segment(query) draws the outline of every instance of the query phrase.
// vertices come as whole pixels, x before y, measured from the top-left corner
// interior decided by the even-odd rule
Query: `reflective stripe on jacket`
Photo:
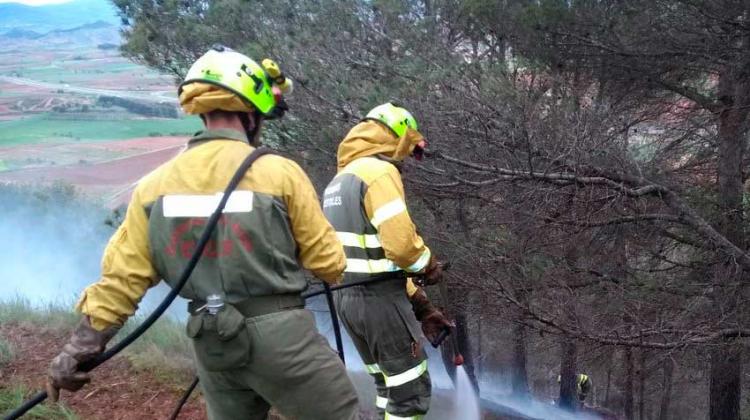
[[[180,294],[183,298],[204,300],[209,293],[220,293],[227,302],[235,303],[252,296],[299,292],[307,287],[301,268],[307,268],[318,277],[329,282],[339,282],[345,265],[345,258],[336,234],[322,214],[316,193],[304,171],[292,161],[276,155],[268,155],[259,159],[245,176],[229,200],[215,232],[192,276]],[[93,319],[97,328],[122,323],[133,314],[144,293],[161,279],[174,285],[192,253],[205,223],[217,204],[223,191],[239,165],[252,150],[243,133],[232,130],[214,130],[201,133],[190,141],[188,149],[143,178],[135,189],[124,221],[110,241],[104,253],[101,280],[85,289],[76,308]]]

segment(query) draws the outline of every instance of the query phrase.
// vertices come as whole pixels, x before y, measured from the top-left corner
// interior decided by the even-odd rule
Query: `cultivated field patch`
[[[170,97],[176,89],[173,78],[129,61],[120,55],[118,49],[100,48],[94,43],[83,41],[79,44],[44,46],[37,48],[10,48],[0,52],[0,76],[8,79],[0,79],[0,146],[23,146],[37,144],[56,144],[103,141],[160,136],[189,135],[201,128],[200,120],[192,118],[151,118],[170,114],[146,113],[138,109],[141,99],[147,108],[154,103],[151,97]],[[117,96],[121,91],[124,98],[132,98],[133,105],[114,106],[101,103],[100,98],[107,96]],[[11,168],[25,166],[21,161],[4,159]],[[98,160],[113,157],[99,154],[92,157]],[[43,164],[60,163],[54,159]],[[171,106],[177,107],[176,100]]]
[[[174,136],[191,134],[200,129],[201,125],[200,120],[196,118],[166,119],[103,119],[99,120],[71,119],[48,113],[7,121],[0,121],[0,146],[61,142],[65,143],[81,141],[99,141],[168,135]]]

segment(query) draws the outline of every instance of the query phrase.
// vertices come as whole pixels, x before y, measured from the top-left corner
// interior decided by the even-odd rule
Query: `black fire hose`
[[[329,286],[324,283],[324,288],[319,290],[309,291],[302,293],[301,296],[305,300],[309,298],[327,293],[326,286],[328,286],[332,292],[333,291],[361,285],[372,284],[402,278],[402,279],[413,278],[417,286],[424,287],[424,273],[407,273],[400,271],[391,276],[379,278],[362,280],[349,282],[333,286]],[[445,262],[442,266],[443,271],[447,271],[451,266],[451,262]]]
[[[331,286],[324,284],[322,289],[311,291],[305,292],[301,294],[301,297],[306,300],[309,298],[317,296],[324,294],[327,294],[327,290],[334,291],[356,286],[368,284],[372,284],[396,279],[403,277],[403,280],[407,278],[404,272],[397,272],[395,276],[372,279],[361,280],[357,281],[349,282],[342,284]]]
[[[337,348],[339,356],[344,364],[346,363],[344,354],[343,341],[339,323],[332,292],[330,285],[324,282],[324,290],[329,308]]]
[[[182,408],[196,387],[199,381],[199,377],[197,375],[193,380],[191,384],[185,392],[178,403],[169,420],[176,420]]]
[[[259,157],[273,152],[269,149],[261,147],[253,151],[242,163],[227,186],[221,199],[216,209],[209,219],[204,230],[192,255],[181,275],[176,285],[153,312],[132,332],[119,342],[95,358],[78,366],[78,371],[89,372],[116,355],[142,335],[163,314],[179,293],[189,278],[200,259],[207,244],[217,224],[225,206],[230,196],[251,166]],[[14,420],[20,417],[47,398],[47,391],[42,391],[9,414],[3,420]]]

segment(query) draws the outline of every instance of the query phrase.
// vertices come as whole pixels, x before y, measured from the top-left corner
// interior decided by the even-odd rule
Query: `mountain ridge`
[[[85,46],[119,46],[121,42],[119,27],[104,21],[97,21],[66,29],[57,29],[42,33],[30,30],[16,28],[4,33],[0,33],[0,43],[7,48],[48,48],[54,46],[68,46],[72,45]]]
[[[0,3],[0,33],[6,33],[16,29],[38,32],[46,32],[71,29],[84,25],[98,22],[102,22],[118,26],[120,20],[113,4],[105,0],[74,0],[67,3],[38,6],[32,6],[16,3]]]
[[[0,38],[4,37],[8,38],[23,39],[38,39],[46,36],[58,34],[67,34],[85,30],[113,29],[117,29],[116,25],[102,20],[97,21],[66,29],[57,29],[46,32],[39,32],[31,30],[16,28],[12,29],[7,32],[0,34]]]

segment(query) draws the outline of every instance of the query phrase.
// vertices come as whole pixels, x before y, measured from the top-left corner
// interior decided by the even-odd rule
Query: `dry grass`
[[[25,419],[66,420],[79,420],[79,417],[66,406],[58,403],[59,404],[43,404],[39,405],[27,413],[24,417]],[[15,385],[7,388],[0,388],[0,413],[5,413],[19,406],[31,395],[31,391],[23,385]]]
[[[124,351],[123,355],[129,359],[135,369],[150,371],[166,385],[182,386],[193,377],[194,371],[189,341],[184,332],[184,325],[170,318],[163,318],[158,321],[141,337]],[[51,304],[35,307],[28,300],[14,299],[0,302],[0,324],[11,323],[33,325],[34,327],[57,331],[71,331],[81,317],[71,310],[72,305],[60,304]],[[9,361],[12,356],[12,350],[7,342],[0,340],[0,366]],[[124,337],[142,322],[142,317],[136,317],[128,322],[119,333],[115,341]]]

